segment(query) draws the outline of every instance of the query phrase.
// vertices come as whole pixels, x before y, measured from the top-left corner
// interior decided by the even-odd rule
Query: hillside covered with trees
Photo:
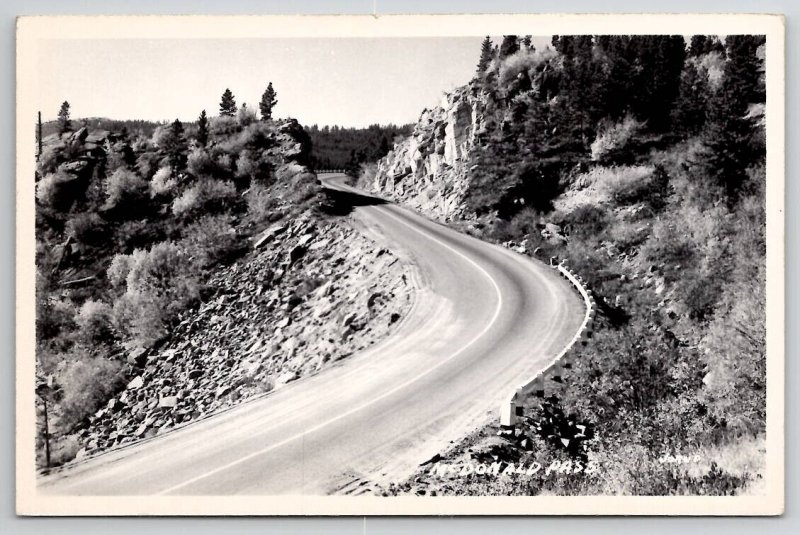
[[[519,439],[498,446],[492,428],[482,430],[449,453],[449,460],[482,458],[482,452],[511,461],[548,466],[554,461],[593,461],[598,470],[503,479],[477,475],[452,481],[423,473],[390,491],[468,494],[728,494],[758,491],[764,472],[766,374],[764,36],[725,36],[635,36],[553,36],[551,46],[538,50],[517,35],[484,42],[474,79],[448,96],[448,107],[426,111],[412,134],[375,166],[365,168],[361,183],[423,210],[481,238],[501,243],[545,261],[564,260],[587,281],[599,304],[598,328],[562,382],[548,384],[548,400],[531,399]],[[594,430],[594,437],[561,440],[559,428],[578,423]]]
[[[411,125],[396,126],[391,124],[385,126],[374,124],[366,128],[352,128],[336,126],[321,126],[313,125],[306,128],[312,143],[310,162],[314,169],[344,169],[356,175],[360,165],[369,162],[374,162],[386,155],[397,137],[408,135],[411,131]]]
[[[36,178],[36,244],[37,380],[40,417],[49,419],[40,428],[38,448],[41,466],[45,466],[45,427],[52,437],[52,465],[71,459],[77,448],[59,449],[58,440],[86,427],[88,419],[130,380],[129,372],[137,366],[136,356],[165,342],[183,314],[208,298],[209,271],[232,262],[248,251],[250,237],[279,221],[288,225],[304,214],[317,213],[322,205],[316,176],[307,169],[310,141],[302,127],[293,119],[272,119],[275,93],[270,84],[261,105],[261,117],[245,106],[237,107],[231,90],[223,95],[218,116],[209,116],[204,109],[195,123],[172,122],[168,124],[100,119],[72,120],[68,101],[62,105],[57,121],[40,126]]]

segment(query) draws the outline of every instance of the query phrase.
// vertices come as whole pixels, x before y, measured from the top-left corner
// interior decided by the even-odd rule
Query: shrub
[[[173,213],[178,216],[190,216],[199,212],[206,213],[215,213],[236,208],[240,199],[235,187],[231,182],[207,178],[202,178],[173,202],[172,209]]]
[[[122,366],[119,362],[96,356],[92,356],[87,352],[78,350],[65,356],[62,368],[57,374],[56,379],[62,390],[60,422],[62,429],[69,430],[82,423],[90,415],[97,411],[103,403],[121,387],[125,379]]]
[[[93,212],[82,212],[71,217],[66,224],[66,229],[69,234],[80,243],[90,245],[96,245],[102,242],[108,236],[108,230],[105,221],[97,214]]]
[[[638,121],[630,115],[627,115],[621,122],[617,123],[604,122],[599,125],[597,137],[591,145],[591,156],[593,161],[601,161],[624,149],[628,142],[644,128],[644,124]]]
[[[186,251],[190,251],[198,267],[205,268],[221,262],[226,262],[232,260],[246,249],[245,242],[238,237],[236,231],[232,225],[231,217],[227,215],[203,217],[186,228],[183,233],[184,236],[179,245]]]
[[[170,167],[160,167],[153,177],[150,183],[150,194],[151,198],[159,196],[167,196],[173,193],[177,185],[177,181],[172,177],[172,171]]]
[[[42,153],[40,155],[37,163],[39,171],[42,175],[55,172],[58,166],[63,160],[60,154],[64,147],[62,143],[61,145],[50,145],[43,147]]]
[[[198,177],[202,176],[213,175],[216,169],[216,165],[207,151],[201,148],[196,148],[189,153],[187,163],[187,169],[193,176]]]
[[[159,168],[159,164],[162,158],[159,154],[154,151],[148,151],[140,154],[137,158],[135,166],[141,176],[147,179],[152,178]]]
[[[148,247],[152,244],[165,238],[163,230],[163,226],[158,220],[154,221],[150,219],[144,219],[140,220],[128,220],[121,222],[115,227],[114,240],[118,250],[122,252],[131,252],[135,249]]]
[[[224,137],[238,132],[240,128],[238,123],[234,117],[226,116],[220,116],[210,118],[210,126],[209,130],[212,136],[217,137]]]
[[[75,198],[76,194],[76,189],[75,185],[76,177],[63,171],[59,170],[56,172],[46,175],[37,183],[36,190],[36,197],[39,202],[44,205],[55,209],[64,211],[68,210]]]
[[[245,198],[247,205],[248,218],[253,222],[258,224],[269,220],[276,213],[277,201],[271,193],[268,187],[258,182],[254,182],[246,193]]]
[[[284,193],[283,200],[295,206],[300,206],[313,197],[319,192],[319,186],[317,182],[316,175],[308,171],[305,167],[295,163],[291,163],[280,167],[276,172],[277,181],[283,186]]]
[[[113,286],[121,288],[121,279],[125,278],[125,292],[116,302],[114,308],[114,323],[117,329],[134,337],[141,345],[148,345],[166,334],[168,324],[178,313],[197,301],[200,291],[197,275],[198,262],[190,257],[184,249],[169,241],[156,244],[148,251],[137,249],[130,255],[117,255],[109,269],[108,276]]]
[[[135,201],[144,196],[148,188],[148,183],[135,173],[125,168],[119,168],[108,177],[105,185],[106,199],[105,208],[113,208],[124,202],[124,203]]]
[[[132,266],[133,256],[126,254],[116,254],[113,258],[107,271],[107,277],[113,288],[120,289],[124,289],[126,282]]]
[[[238,124],[242,127],[246,127],[258,121],[258,119],[255,111],[250,109],[245,104],[238,110],[236,119]]]
[[[50,458],[51,466],[60,466],[74,460],[81,447],[79,440],[75,435],[65,436],[57,439],[51,439],[51,454]],[[40,466],[44,465],[44,458],[40,457],[37,461]]]
[[[545,49],[538,51],[522,50],[504,59],[499,66],[499,84],[504,87],[509,85],[519,74],[524,73],[532,78],[536,67],[548,60],[552,59],[555,55],[553,51],[549,49]]]
[[[108,304],[90,299],[83,303],[75,318],[75,321],[78,327],[80,336],[86,343],[101,344],[110,342],[113,336],[112,321],[112,309]]]

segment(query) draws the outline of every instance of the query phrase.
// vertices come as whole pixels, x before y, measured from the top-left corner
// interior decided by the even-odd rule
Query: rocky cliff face
[[[374,177],[368,178],[365,187],[402,203],[438,219],[448,221],[463,214],[463,202],[467,188],[466,176],[470,150],[485,127],[485,118],[486,97],[469,84],[444,95],[439,106],[423,111],[411,136],[395,146],[393,150],[379,162]]]

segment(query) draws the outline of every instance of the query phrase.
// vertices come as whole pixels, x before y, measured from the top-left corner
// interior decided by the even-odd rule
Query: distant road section
[[[541,263],[462,234],[395,205],[360,203],[351,214],[359,225],[414,266],[407,282],[418,287],[415,305],[391,337],[317,375],[288,384],[265,397],[142,444],[105,454],[39,480],[39,490],[46,494],[95,495],[283,495],[358,494],[368,492],[372,483],[402,480],[420,464],[479,425],[497,417],[498,403],[524,379],[534,374],[572,339],[585,313],[579,296],[557,272]],[[344,175],[321,175],[325,186],[345,192],[362,193],[344,184]]]

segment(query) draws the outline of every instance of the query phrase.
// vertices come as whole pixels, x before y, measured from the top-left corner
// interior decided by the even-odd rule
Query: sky
[[[474,73],[483,37],[388,38],[176,39],[52,39],[39,42],[37,71],[39,76],[37,104],[45,121],[55,119],[61,103],[70,102],[72,118],[100,117],[162,121],[194,121],[204,108],[210,116],[218,114],[221,94],[228,87],[234,94],[238,105],[245,103],[255,110],[267,83],[271,82],[279,95],[274,117],[293,117],[306,125],[366,126],[370,124],[402,124],[415,122],[424,108],[437,105],[444,93],[468,82]],[[533,38],[537,47],[549,44],[550,36]]]
[[[415,123],[423,108],[437,105],[443,93],[470,81],[478,59],[482,37],[433,38],[207,39],[187,40],[161,39],[78,39],[41,41],[38,55],[38,103],[44,120],[54,119],[62,101],[70,102],[72,118],[105,117],[121,119],[174,120],[194,121],[203,108],[212,116],[218,113],[221,94],[228,87],[234,94],[238,105],[244,103],[255,109],[269,81],[279,94],[274,116],[296,118],[303,124],[362,126],[374,123]]]

